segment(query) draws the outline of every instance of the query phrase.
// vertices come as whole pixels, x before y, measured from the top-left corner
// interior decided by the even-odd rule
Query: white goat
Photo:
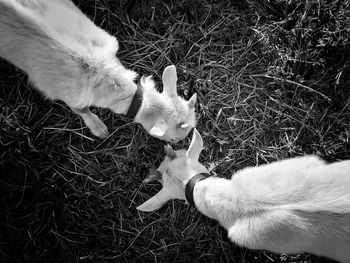
[[[226,229],[231,240],[239,245],[254,249],[264,249],[279,253],[291,254],[305,252],[328,257],[343,262],[350,262],[350,161],[344,161],[331,164],[327,164],[315,156],[307,156],[278,161],[270,164],[242,169],[233,175],[231,180],[216,177],[198,178],[198,173],[208,173],[207,169],[197,161],[203,147],[203,143],[200,135],[195,128],[191,144],[188,150],[173,151],[169,145],[164,148],[167,155],[156,172],[144,181],[154,180],[158,176],[163,186],[160,192],[137,208],[142,211],[152,211],[159,208],[170,199],[194,200],[195,207],[205,215],[218,221]]]
[[[184,138],[195,124],[195,113],[196,93],[187,102],[178,96],[176,89],[177,76],[175,66],[166,67],[162,77],[164,88],[163,94],[158,92],[154,89],[155,84],[150,77],[142,78],[139,87],[133,82],[138,74],[125,68],[115,56],[118,49],[118,41],[91,21],[69,0],[0,0],[0,56],[9,61],[28,74],[30,80],[36,88],[45,94],[47,98],[62,100],[75,112],[80,115],[93,134],[101,138],[108,137],[108,130],[104,123],[87,108],[92,105],[111,109],[114,113],[125,114],[133,107],[131,116],[135,122],[140,123],[151,135],[167,141],[175,142]]]

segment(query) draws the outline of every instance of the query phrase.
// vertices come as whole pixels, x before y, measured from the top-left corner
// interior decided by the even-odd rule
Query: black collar
[[[132,101],[129,108],[127,114],[126,112],[126,117],[130,119],[134,119],[142,104],[143,98],[143,89],[141,84],[140,83],[137,85],[137,89],[135,93]]]
[[[186,185],[185,192],[185,196],[187,201],[190,205],[195,207],[195,205],[193,197],[193,193],[194,187],[196,184],[198,182],[207,178],[211,176],[209,173],[201,173],[197,174],[190,179]]]

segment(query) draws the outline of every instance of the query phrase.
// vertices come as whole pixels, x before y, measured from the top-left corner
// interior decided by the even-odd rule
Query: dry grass
[[[197,92],[199,96],[199,128],[207,147],[200,158],[219,175],[228,178],[238,169],[287,157],[313,153],[332,161],[350,158],[349,39],[350,18],[348,1],[282,1],[273,4],[266,0],[234,1],[171,1],[149,0],[127,6],[125,1],[89,0],[76,0],[79,7],[100,26],[119,38],[121,46],[119,57],[127,66],[142,74],[153,74],[159,84],[162,69],[171,63],[177,65],[179,77],[179,93],[187,97]],[[145,187],[140,184],[153,164],[157,166],[163,157],[161,141],[151,138],[138,126],[106,110],[96,109],[113,134],[109,139],[102,141],[92,136],[81,120],[62,103],[48,101],[27,84],[27,77],[4,61],[0,61],[0,114],[1,122],[0,145],[1,176],[0,181],[0,262],[330,262],[307,254],[290,257],[239,248],[228,240],[226,231],[210,220],[178,201],[171,202],[158,211],[150,214],[136,212],[135,208],[158,190],[159,185]],[[175,148],[188,147],[188,138]]]

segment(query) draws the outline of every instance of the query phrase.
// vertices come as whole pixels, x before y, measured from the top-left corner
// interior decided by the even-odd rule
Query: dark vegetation
[[[118,56],[126,66],[142,74],[152,74],[159,84],[163,68],[172,63],[177,66],[179,78],[178,85],[179,93],[187,97],[197,92],[199,96],[198,112],[199,116],[198,129],[203,136],[206,148],[200,159],[219,176],[229,178],[233,172],[244,167],[271,162],[279,159],[307,154],[316,154],[331,162],[350,158],[350,58],[350,6],[347,0],[302,0],[196,1],[151,0],[141,1],[75,0],[76,4],[98,25],[119,38],[121,48]],[[92,136],[79,117],[73,114],[63,103],[47,101],[27,83],[27,77],[13,66],[2,60],[0,64],[0,174],[0,262],[331,262],[306,254],[289,257],[237,247],[228,240],[226,231],[193,209],[178,201],[170,202],[160,210],[151,214],[137,212],[135,208],[158,190],[160,185],[145,186],[141,184],[152,165],[158,166],[163,157],[163,142],[150,137],[138,126],[106,110],[96,109],[113,134],[106,140],[102,141]],[[174,147],[178,149],[188,146],[189,138]]]

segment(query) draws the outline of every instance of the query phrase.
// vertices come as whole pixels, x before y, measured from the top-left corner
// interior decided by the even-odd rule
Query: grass
[[[126,6],[126,1],[88,0],[75,0],[76,4],[101,27],[118,37],[121,47],[118,56],[126,66],[142,74],[152,74],[158,83],[163,69],[172,62],[177,66],[179,78],[178,85],[179,93],[188,98],[196,91],[199,96],[198,114],[199,118],[198,126],[206,147],[200,159],[218,175],[228,178],[237,170],[247,166],[271,162],[279,159],[312,153],[331,161],[350,159],[350,91],[349,45],[350,9],[348,0],[271,1],[265,0],[233,1],[171,1],[147,0]],[[1,176],[0,181],[0,262],[324,262],[331,261],[305,254],[288,257],[263,251],[252,251],[233,245],[227,237],[227,232],[216,223],[178,201],[170,202],[157,212],[148,214],[137,212],[135,208],[161,188],[158,184],[145,186],[141,184],[151,167],[159,164],[163,157],[162,147],[164,143],[147,135],[140,127],[107,110],[95,109],[110,129],[112,136],[103,141],[92,136],[79,117],[73,114],[64,103],[48,101],[29,85],[25,75],[7,62],[0,60],[0,116],[1,120],[0,147]],[[189,142],[189,138],[176,145],[177,149],[187,147]]]

